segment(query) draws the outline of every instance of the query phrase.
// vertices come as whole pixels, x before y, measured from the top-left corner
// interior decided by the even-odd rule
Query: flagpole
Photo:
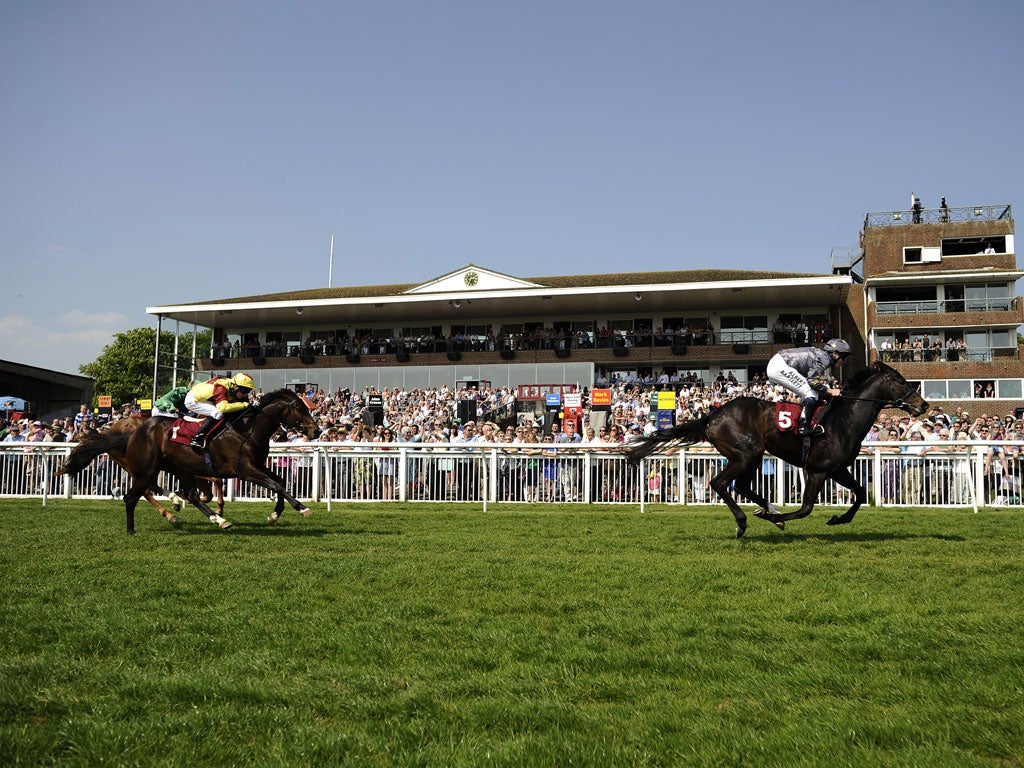
[[[333,270],[334,240],[334,235],[331,236],[330,252],[329,269],[328,288],[332,288]]]

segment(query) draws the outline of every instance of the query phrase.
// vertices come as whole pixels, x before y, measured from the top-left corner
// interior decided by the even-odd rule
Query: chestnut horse
[[[138,429],[130,433],[103,434],[73,449],[60,471],[70,475],[76,475],[99,454],[113,450],[123,452],[132,483],[124,497],[128,534],[134,534],[134,510],[146,490],[155,486],[161,468],[172,472],[181,480],[184,497],[222,528],[231,524],[212,511],[201,499],[196,483],[196,477],[239,478],[277,493],[277,503],[268,520],[272,525],[279,519],[285,500],[305,517],[313,513],[289,492],[284,479],[266,466],[270,440],[279,426],[295,428],[315,440],[320,431],[305,402],[293,390],[281,389],[265,395],[260,403],[227,418],[229,422],[208,439],[207,448],[201,451],[171,440],[172,419],[146,419]]]
[[[884,407],[895,406],[915,416],[923,414],[929,405],[899,372],[881,362],[877,362],[855,374],[842,388],[842,393],[829,404],[824,435],[811,437],[805,451],[804,439],[792,431],[781,431],[776,423],[775,402],[744,396],[729,401],[708,415],[652,434],[631,443],[626,450],[629,461],[635,463],[647,456],[671,447],[691,445],[704,440],[709,441],[727,461],[725,468],[710,481],[711,486],[724,501],[736,519],[736,538],[742,537],[747,527],[747,518],[728,487],[734,480],[736,492],[759,505],[755,515],[784,529],[786,521],[809,516],[826,479],[830,479],[854,492],[854,501],[845,514],[828,519],[827,525],[848,524],[867,499],[865,488],[855,479],[850,469],[870,428]],[[800,509],[789,513],[780,513],[752,488],[752,481],[766,451],[805,471],[806,481]]]
[[[197,477],[197,487],[207,503],[216,496],[217,506],[217,514],[222,517],[224,512],[224,504],[223,481],[219,479]],[[120,433],[129,434],[137,430],[146,419],[141,416],[130,416],[114,422],[101,433]],[[144,492],[143,496],[158,512],[172,524],[179,523],[178,519],[173,512],[169,511],[157,501],[155,494],[164,494],[164,490],[157,485]],[[127,471],[130,471],[123,452],[112,448],[108,453],[110,459]],[[167,495],[172,504],[173,511],[177,513],[186,502],[172,490]],[[95,435],[91,435],[86,440],[95,439]],[[155,418],[168,418],[161,416]]]

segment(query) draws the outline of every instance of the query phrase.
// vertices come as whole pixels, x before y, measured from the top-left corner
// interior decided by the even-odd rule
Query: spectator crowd
[[[373,445],[375,451],[392,451],[400,443],[499,444],[526,446],[527,460],[498,469],[509,476],[499,479],[502,500],[563,500],[577,495],[581,484],[577,468],[572,484],[566,484],[554,458],[559,443],[613,446],[626,443],[656,429],[651,397],[660,390],[676,392],[675,422],[704,416],[735,397],[748,396],[775,401],[790,398],[788,393],[762,379],[740,383],[730,371],[707,383],[691,375],[631,376],[598,382],[612,390],[609,410],[592,410],[587,389],[583,391],[583,412],[579,425],[545,418],[543,401],[517,402],[515,390],[505,387],[369,388],[359,393],[340,388],[332,393],[313,387],[304,392],[322,431],[319,443]],[[972,416],[960,406],[948,413],[940,405],[918,420],[897,411],[884,412],[865,438],[865,446],[908,455],[885,481],[887,501],[895,500],[900,490],[903,498],[922,498],[930,478],[915,474],[920,455],[945,449],[936,443],[967,440],[991,442],[985,456],[986,491],[990,499],[1005,497],[1019,484],[1019,448],[999,442],[1024,440],[1024,423],[1013,414]],[[0,443],[79,442],[111,422],[138,412],[134,406],[126,406],[108,418],[93,413],[84,404],[76,416],[46,422],[25,419],[11,424],[0,424]],[[478,498],[480,477],[448,457],[424,463],[415,473],[412,495],[419,498]],[[346,464],[345,473],[333,479],[351,488],[353,499],[394,499],[398,457],[376,456],[372,459],[361,456]],[[22,455],[5,454],[0,480],[0,493],[39,492],[43,480],[39,458],[31,450]],[[300,451],[309,438],[282,429],[274,442],[293,444],[298,457],[275,459],[302,491],[309,489],[311,460],[303,460]],[[599,500],[625,498],[637,484],[620,469],[621,477],[604,474],[596,478]],[[474,417],[459,419],[461,401],[475,401]],[[650,483],[670,490],[671,478],[660,473]]]

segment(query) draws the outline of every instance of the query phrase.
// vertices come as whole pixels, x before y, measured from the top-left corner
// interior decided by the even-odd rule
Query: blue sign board
[[[547,393],[545,396],[545,402],[547,407],[551,408],[555,408],[560,407],[561,403],[561,393]]]

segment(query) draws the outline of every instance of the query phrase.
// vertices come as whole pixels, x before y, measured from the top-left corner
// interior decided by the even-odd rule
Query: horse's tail
[[[697,419],[687,421],[677,426],[657,431],[652,434],[629,443],[626,452],[629,463],[638,463],[644,458],[659,451],[672,447],[680,447],[694,444],[705,439],[709,416],[704,416]]]
[[[98,456],[111,450],[123,452],[132,434],[106,433],[89,439],[82,442],[73,449],[62,466],[58,469],[58,473],[72,476],[76,475],[86,467]]]

